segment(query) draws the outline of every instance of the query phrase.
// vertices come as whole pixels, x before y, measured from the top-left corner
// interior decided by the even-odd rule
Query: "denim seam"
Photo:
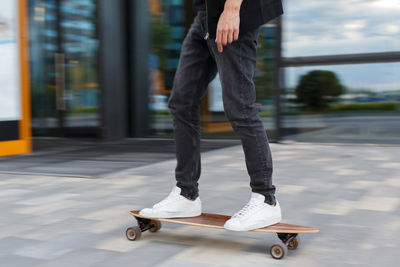
[[[195,87],[196,92],[193,93],[193,97],[187,100],[190,101],[189,106],[187,110],[189,114],[187,122],[184,118],[175,118],[175,116],[174,115],[174,119],[180,119],[183,123],[187,123],[189,127],[192,131],[196,132],[196,134],[192,136],[192,146],[195,147],[196,137],[197,134],[200,134],[193,121],[194,109],[194,104],[197,90],[201,89],[197,83]],[[189,174],[193,189],[195,187],[194,176],[196,168],[196,153],[193,153],[191,160],[191,171]],[[182,192],[182,195],[188,198],[193,198],[194,196],[194,192],[195,191],[191,190],[187,192]],[[190,34],[194,35],[197,34],[194,30],[190,32],[189,31],[188,35]],[[200,33],[202,30],[202,26],[200,21]],[[196,23],[195,21],[193,24]]]
[[[264,184],[265,182],[265,176],[267,172],[266,170],[267,168],[267,164],[266,160],[263,160],[262,153],[262,152],[259,145],[259,141],[257,137],[257,133],[255,132],[253,127],[250,127],[253,134],[255,138],[257,154],[263,165],[262,168],[261,173],[264,177],[263,178]],[[242,61],[242,47],[239,41],[239,47],[241,72],[241,93],[244,88],[244,72],[242,68],[243,66],[241,59]],[[242,103],[242,113],[243,111],[245,115],[246,113],[246,120],[249,126],[251,125],[251,121],[249,113],[244,112],[246,108],[243,102]],[[242,99],[243,99],[244,94],[241,94]]]
[[[193,119],[195,114],[194,113],[194,103],[196,99],[197,93],[200,89],[201,90],[202,83],[200,82],[201,83],[197,83],[196,90],[191,100],[190,107],[190,118]],[[191,175],[192,187],[195,188],[196,186],[194,180],[194,175],[196,167],[200,167],[201,166],[196,166],[196,153],[193,153],[192,158],[192,169],[190,175]],[[195,147],[196,137],[197,136],[193,136],[192,139],[192,146]],[[192,124],[192,128],[196,133],[197,131],[197,130],[194,125],[193,122],[194,121],[189,122]],[[200,124],[200,129],[197,134],[201,135],[201,126]],[[203,30],[203,27],[201,21],[200,24],[201,30]],[[190,198],[193,198],[193,196],[190,196]],[[198,122],[201,124],[201,121]]]
[[[241,108],[242,114],[246,114],[245,111],[244,94],[243,90],[244,84],[244,73],[243,69],[242,54],[242,47],[240,43],[241,42],[238,42],[239,50],[239,63],[241,76],[240,85],[240,92]]]
[[[193,106],[196,93],[194,93],[192,99],[191,97],[190,110],[190,116],[189,116],[191,120],[190,122],[193,130],[196,132],[197,130],[194,125],[193,122],[193,110],[194,110]],[[193,153],[192,156],[192,166],[190,175],[191,177],[192,186],[194,186],[194,177],[196,161],[196,153]],[[195,142],[196,134],[192,136],[192,146],[195,147]],[[196,89],[198,90],[199,88],[197,87]],[[191,195],[190,197],[192,197]]]

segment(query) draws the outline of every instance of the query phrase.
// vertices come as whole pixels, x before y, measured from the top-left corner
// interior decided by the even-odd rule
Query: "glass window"
[[[150,0],[149,5],[150,3],[152,40],[151,52],[149,57],[150,75],[150,103],[149,107],[151,115],[153,136],[171,136],[172,132],[172,118],[168,109],[167,102],[172,89],[174,75],[178,65],[180,52],[185,33],[185,26],[186,22],[185,13],[185,4],[183,0]]]
[[[192,1],[174,0],[175,1],[159,0],[149,0],[152,17],[152,45],[150,59],[150,76],[151,81],[150,100],[150,109],[152,120],[152,128],[155,136],[171,136],[172,132],[172,118],[167,106],[167,102],[173,85],[173,79],[179,60],[179,56],[185,34],[188,29],[184,27],[191,24],[186,21],[187,15],[192,13]],[[275,111],[273,92],[273,79],[275,68],[275,47],[276,25],[272,24],[267,24],[261,27],[258,44],[259,48],[257,67],[254,78],[257,92],[257,102],[263,122],[268,130],[275,130],[273,115]],[[224,114],[222,99],[222,90],[218,75],[210,84],[207,92],[203,99],[201,110],[202,137],[207,138],[237,138]]]
[[[375,64],[359,64],[293,67],[284,69],[285,79],[284,92],[281,97],[282,101],[282,121],[285,139],[303,141],[363,143],[400,143],[400,63],[377,63]],[[299,1],[287,0],[285,4],[285,13],[283,27],[283,57],[294,57],[399,51],[400,47],[400,2],[389,0],[365,1]]]
[[[100,126],[99,107],[99,100],[100,96],[97,67],[98,45],[98,39],[96,29],[96,0],[29,0],[30,31],[30,49],[33,131],[37,135],[54,135],[58,132],[65,136],[76,129]],[[88,134],[85,130],[80,134]]]
[[[388,63],[384,64],[366,64],[331,66],[299,67],[286,69],[287,83],[284,96],[280,99],[284,101],[282,114],[285,139],[304,141],[364,143],[396,143],[400,141],[400,63]],[[342,89],[335,93],[335,82],[339,83]],[[331,74],[336,77],[337,81],[331,80]]]

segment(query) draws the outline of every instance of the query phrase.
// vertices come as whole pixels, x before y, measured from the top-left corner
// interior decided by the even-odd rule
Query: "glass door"
[[[97,65],[98,57],[98,41],[96,25],[96,0],[29,0],[30,34],[31,93],[32,97],[32,127],[34,136],[96,136],[100,125],[100,117],[99,106],[100,94]]]

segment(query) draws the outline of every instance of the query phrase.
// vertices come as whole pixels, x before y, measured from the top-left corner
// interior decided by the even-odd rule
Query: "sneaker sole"
[[[237,227],[233,227],[225,226],[224,224],[224,228],[228,230],[235,231],[248,231],[255,230],[261,228],[267,227],[278,223],[281,221],[281,218],[275,218],[277,219],[270,220],[270,221],[266,223],[264,222],[250,226],[243,228]]]
[[[203,213],[199,212],[201,213],[196,212],[198,213],[178,213],[180,214],[174,213],[168,213],[150,214],[146,214],[140,213],[138,214],[144,217],[157,219],[158,218],[162,219],[175,218],[180,218],[195,217],[199,216]]]

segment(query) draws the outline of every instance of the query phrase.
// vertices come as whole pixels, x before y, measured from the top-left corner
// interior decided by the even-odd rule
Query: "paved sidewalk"
[[[104,177],[112,173],[126,169],[143,166],[175,158],[175,145],[173,139],[157,139],[147,138],[139,139],[135,138],[118,141],[104,142],[92,140],[87,140],[59,138],[34,138],[33,143],[33,153],[4,157],[0,157],[0,173],[15,174],[29,174],[67,177],[90,178],[94,179]],[[201,152],[224,148],[240,144],[240,140],[202,140],[201,145]]]
[[[158,233],[143,233],[141,241],[131,242],[125,239],[125,228],[136,224],[127,211],[151,205],[165,196],[172,188],[175,159],[131,169],[96,179],[13,174],[0,174],[0,266],[219,266],[397,266],[400,246],[400,147],[357,145],[324,145],[301,143],[271,144],[273,152],[275,184],[278,188],[278,198],[283,209],[284,222],[317,227],[322,231],[318,234],[303,235],[300,247],[281,261],[273,260],[267,253],[268,246],[277,241],[275,234],[255,233],[241,233],[163,223],[163,229]],[[202,153],[203,171],[200,188],[204,211],[231,214],[241,208],[248,200],[250,191],[242,150],[239,146]]]

